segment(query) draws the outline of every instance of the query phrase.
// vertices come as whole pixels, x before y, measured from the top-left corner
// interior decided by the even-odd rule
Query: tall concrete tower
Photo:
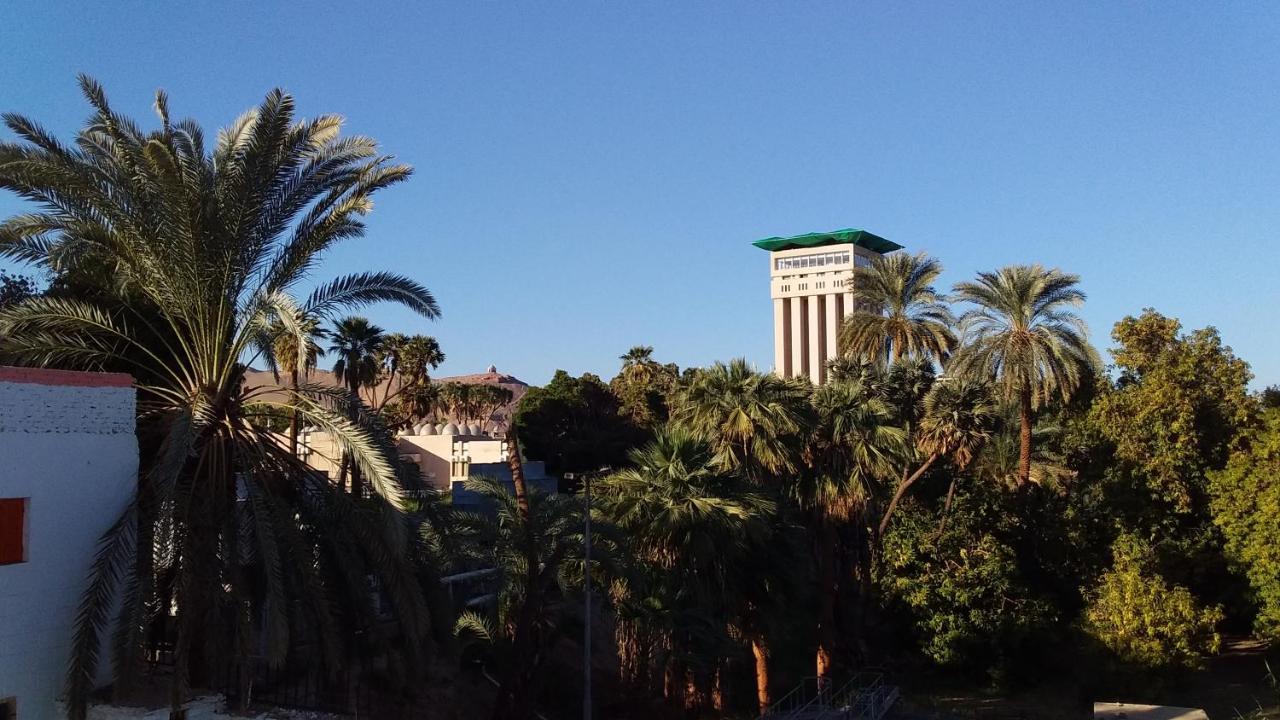
[[[900,245],[863,230],[845,229],[826,233],[816,233],[784,238],[776,237],[755,241],[754,245],[769,252],[771,297],[773,302],[774,328],[774,372],[783,377],[805,376],[815,383],[825,382],[827,360],[836,358],[838,331],[843,317],[853,311],[852,292],[853,268],[869,265],[872,258],[900,249]]]

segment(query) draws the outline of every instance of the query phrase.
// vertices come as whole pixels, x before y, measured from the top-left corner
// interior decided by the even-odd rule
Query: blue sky
[[[67,137],[88,114],[73,79],[82,70],[102,80],[117,108],[149,120],[153,90],[166,88],[175,114],[218,128],[279,85],[294,94],[303,113],[336,112],[417,170],[413,180],[380,196],[366,237],[333,253],[317,278],[352,270],[389,269],[413,275],[436,292],[445,317],[430,323],[389,307],[369,314],[388,329],[435,334],[449,357],[443,373],[475,372],[492,363],[533,383],[545,382],[556,368],[613,376],[621,353],[634,344],[654,345],[658,359],[689,365],[742,356],[768,368],[772,339],[766,255],[748,244],[761,237],[858,226],[943,259],[945,285],[999,265],[1036,261],[1080,274],[1090,298],[1082,313],[1104,350],[1114,321],[1150,305],[1194,328],[1212,324],[1255,371],[1255,387],[1280,382],[1276,229],[1280,223],[1280,5],[1261,3],[558,3],[70,3],[11,1],[0,4],[0,109],[23,112]],[[6,195],[0,215],[20,207]]]

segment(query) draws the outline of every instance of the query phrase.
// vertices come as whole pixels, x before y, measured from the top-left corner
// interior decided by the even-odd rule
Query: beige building
[[[510,484],[509,448],[505,438],[488,433],[478,425],[458,425],[451,422],[442,424],[422,423],[396,436],[397,450],[401,460],[417,466],[421,488],[451,493],[455,504],[470,505],[474,499],[462,486],[469,477],[485,476]],[[336,478],[340,473],[341,451],[328,433],[307,428],[299,434],[299,455],[311,467]],[[527,483],[549,493],[556,492],[556,479],[546,475],[544,462],[525,459],[521,462]]]
[[[805,376],[815,383],[825,382],[826,363],[837,356],[837,336],[843,317],[853,311],[851,288],[854,268],[868,266],[873,258],[900,249],[900,245],[862,230],[847,229],[824,233],[815,233],[785,238],[775,237],[757,241],[752,244],[769,252],[770,272],[770,291],[773,304],[774,330],[774,372],[786,378]]]

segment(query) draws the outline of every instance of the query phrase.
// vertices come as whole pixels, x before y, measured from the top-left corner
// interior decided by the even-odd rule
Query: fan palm
[[[762,495],[745,488],[738,479],[720,469],[706,443],[695,438],[688,430],[679,427],[660,431],[651,443],[630,453],[631,467],[607,477],[601,484],[601,512],[626,535],[636,556],[654,570],[640,575],[650,581],[630,589],[653,597],[645,604],[663,608],[655,633],[632,633],[662,639],[668,675],[681,679],[675,687],[704,686],[713,675],[711,667],[691,667],[692,661],[723,656],[717,649],[730,641],[724,631],[732,624],[745,625],[730,613],[741,606],[740,600],[747,585],[756,579],[747,572],[757,562],[756,553],[769,546],[774,505]],[[757,674],[758,696],[767,702],[769,677],[762,628],[750,628],[751,641],[762,664]],[[685,698],[687,704],[697,704],[693,698]]]
[[[1081,306],[1086,296],[1078,287],[1079,276],[1036,265],[1017,265],[979,274],[977,281],[957,283],[954,290],[956,297],[975,306],[960,317],[967,343],[947,367],[948,373],[993,379],[1006,400],[1018,403],[1020,423],[1018,486],[1024,487],[1031,479],[1033,412],[1057,395],[1065,402],[1088,381],[1099,363],[1095,350],[1088,344],[1086,324],[1068,308]]]
[[[934,385],[925,397],[922,416],[914,433],[916,449],[925,458],[914,472],[904,478],[895,491],[879,523],[878,536],[883,536],[899,503],[913,484],[942,457],[951,457],[958,469],[967,467],[991,436],[999,416],[998,409],[992,398],[989,385],[984,381],[964,378],[956,379],[948,378]]]
[[[351,316],[337,320],[328,334],[330,341],[328,352],[336,357],[333,367],[334,376],[358,399],[361,389],[370,388],[378,382],[382,369],[382,351],[387,337],[382,328],[371,323],[366,317]]]
[[[653,346],[634,346],[619,358],[623,363],[620,373],[629,380],[643,384],[650,380],[657,364],[653,359]]]
[[[955,346],[956,340],[951,328],[955,320],[932,284],[942,272],[941,262],[922,253],[915,255],[901,253],[874,258],[869,266],[856,268],[852,283],[853,311],[846,315],[838,339],[839,352],[844,356],[871,362],[885,363],[911,357],[943,361]]]
[[[428,318],[439,314],[430,292],[406,278],[389,274],[350,275],[322,284],[300,305],[287,295],[335,242],[361,234],[373,193],[407,178],[411,170],[378,155],[372,139],[339,137],[339,117],[295,120],[293,99],[278,90],[219,134],[212,151],[206,151],[202,129],[192,121],[171,122],[165,93],[155,96],[161,129],[147,133],[111,109],[99,84],[82,76],[80,85],[95,114],[69,147],[27,118],[6,114],[5,123],[22,141],[0,143],[0,186],[40,206],[0,223],[0,254],[60,271],[105,267],[100,300],[32,298],[0,312],[1,352],[21,364],[55,367],[130,367],[136,376],[141,434],[156,440],[129,506],[102,539],[76,622],[68,682],[71,717],[83,719],[112,607],[118,607],[113,638],[116,676],[122,685],[136,666],[144,631],[152,620],[171,613],[176,632],[172,698],[175,709],[183,699],[195,653],[211,668],[264,646],[272,663],[282,663],[294,641],[310,643],[329,667],[341,662],[340,641],[370,614],[368,578],[373,575],[391,595],[412,653],[427,621],[420,591],[406,563],[393,450],[372,416],[345,413],[346,395],[307,385],[279,394],[243,385],[245,363],[272,353],[271,320],[280,320],[296,338],[306,336],[293,320],[386,300],[399,301]],[[283,409],[329,432],[371,481],[378,495],[361,508],[303,466],[256,420]]]
[[[718,362],[698,372],[681,395],[674,419],[710,443],[716,463],[724,470],[740,471],[750,481],[759,482],[794,471],[797,467],[796,440],[806,424],[808,406],[806,400],[809,386],[802,381],[787,381],[774,374],[756,372],[741,358],[728,363]]]
[[[809,512],[815,526],[819,605],[817,634],[819,645],[816,656],[816,675],[824,679],[830,676],[833,655],[835,614],[839,585],[837,570],[838,526],[849,521],[863,522],[872,497],[884,479],[891,476],[905,452],[905,431],[894,425],[895,415],[892,408],[871,388],[858,383],[836,382],[816,388],[811,399],[817,420],[805,454],[808,467],[793,488],[800,506]]]

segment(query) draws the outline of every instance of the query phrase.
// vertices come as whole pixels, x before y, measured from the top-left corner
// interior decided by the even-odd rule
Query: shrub
[[[1219,606],[1202,608],[1187,588],[1170,585],[1153,570],[1154,560],[1150,546],[1132,534],[1123,534],[1113,544],[1113,567],[1101,577],[1098,587],[1090,594],[1090,603],[1085,613],[1084,624],[1086,632],[1123,662],[1150,668],[1199,668],[1204,653],[1217,653],[1221,640],[1215,629],[1224,614]]]

